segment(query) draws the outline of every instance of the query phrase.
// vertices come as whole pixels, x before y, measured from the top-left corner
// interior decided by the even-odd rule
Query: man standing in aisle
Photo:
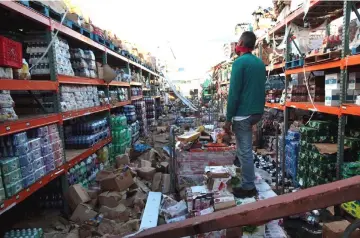
[[[235,50],[239,56],[233,63],[232,68],[227,106],[226,122],[224,127],[225,131],[230,132],[231,125],[236,138],[237,150],[237,156],[242,168],[242,183],[241,187],[233,189],[234,195],[240,198],[257,196],[257,192],[254,184],[255,176],[252,149],[252,126],[259,122],[264,111],[265,99],[265,93],[266,71],[264,63],[257,57],[251,53],[255,47],[256,37],[253,32],[245,31],[241,36]]]

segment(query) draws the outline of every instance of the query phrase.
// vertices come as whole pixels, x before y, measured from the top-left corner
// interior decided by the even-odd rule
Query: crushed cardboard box
[[[116,167],[119,168],[125,165],[131,164],[130,163],[130,159],[128,155],[127,154],[124,154],[116,156],[115,161],[116,159]]]
[[[161,189],[162,177],[162,173],[158,172],[159,173],[155,173],[154,177],[153,177],[151,190],[157,192],[159,192]]]
[[[161,190],[163,194],[166,194],[170,193],[171,185],[171,179],[170,174],[162,174],[161,185]]]
[[[83,222],[93,218],[97,216],[97,212],[94,211],[89,205],[81,203],[77,207],[70,218],[71,221],[78,222]]]
[[[99,213],[103,214],[105,218],[112,219],[110,220],[115,220],[119,222],[125,222],[129,220],[129,216],[130,216],[129,212],[123,204],[119,204],[118,206],[112,208],[105,206],[101,206],[99,210]]]
[[[111,174],[101,180],[100,183],[102,191],[118,191],[120,192],[125,190],[131,186],[134,182],[134,181],[129,170],[126,171],[119,174]]]
[[[156,170],[156,169],[152,167],[141,167],[143,168],[139,168],[137,171],[139,177],[148,181],[152,181],[154,174],[155,176]]]
[[[151,162],[147,160],[141,159],[140,161],[140,165],[141,169],[143,167],[152,167],[152,163]]]
[[[98,196],[99,202],[99,204],[102,206],[106,206],[112,208],[118,206],[121,201],[126,199],[126,192],[119,192],[113,191],[109,192],[110,191],[102,193]]]
[[[69,195],[70,199],[75,206],[77,206],[81,203],[85,203],[90,201],[91,199],[89,195],[85,189],[79,184],[76,184],[69,187]]]

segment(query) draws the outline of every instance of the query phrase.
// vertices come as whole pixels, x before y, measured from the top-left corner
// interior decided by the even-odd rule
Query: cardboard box
[[[159,192],[161,188],[162,177],[162,173],[158,172],[157,174],[156,172],[153,178],[151,190],[155,192]]]
[[[124,166],[122,165],[126,165],[130,164],[130,160],[128,155],[124,154],[116,156],[115,161],[116,159],[116,164],[117,168]]]
[[[325,238],[342,238],[345,230],[350,223],[348,221],[344,220],[340,221],[337,221],[323,224],[322,237]],[[360,230],[356,230],[351,234],[350,238],[356,238],[360,237]]]
[[[81,203],[85,203],[90,201],[91,199],[89,195],[85,189],[79,184],[76,184],[69,187],[69,193],[70,199],[71,199],[73,204],[77,206]]]
[[[141,159],[140,162],[140,166],[141,168],[146,167],[152,167],[152,163],[151,162],[147,160]]]
[[[338,73],[334,73],[336,74],[329,74],[325,75],[325,90],[336,89],[340,89],[340,79],[341,75]]]
[[[99,182],[107,177],[111,175],[113,175],[113,171],[107,170],[102,170],[98,172],[96,176],[96,179],[94,179],[98,182]]]
[[[148,181],[152,181],[153,178],[156,172],[156,169],[151,167],[142,167],[137,170],[138,174],[139,177]]]
[[[351,89],[360,90],[360,72],[353,72],[349,73],[348,89]]]
[[[77,207],[70,218],[71,221],[78,222],[83,222],[93,218],[96,216],[97,216],[97,212],[94,211],[89,205],[81,203]]]
[[[112,208],[118,206],[120,202],[126,198],[126,193],[124,192],[116,192],[112,191],[114,192],[107,192],[101,193],[98,197],[100,206],[106,206]]]
[[[131,186],[134,182],[129,170],[127,171],[122,173],[118,175],[113,174],[100,181],[100,183],[102,191],[116,191],[120,192],[125,190]]]
[[[170,174],[162,174],[161,190],[163,194],[167,194],[170,193],[171,185],[171,179]]]
[[[89,189],[87,189],[87,192],[90,198],[93,199],[97,199],[98,195],[100,194],[101,190]]]
[[[169,173],[169,163],[167,162],[162,162],[160,163],[161,169],[164,173]]]
[[[100,79],[104,79],[104,69],[102,64],[98,62],[96,62],[97,67],[98,77]]]
[[[123,204],[119,204],[119,205],[113,208],[110,208],[106,206],[101,206],[99,210],[99,213],[103,214],[105,218],[112,219],[110,220],[115,220],[119,222],[125,222],[129,220],[130,213],[129,212]]]
[[[227,197],[223,197],[215,198],[214,201],[214,205],[215,211],[217,211],[225,209],[236,206],[234,196],[225,196]]]

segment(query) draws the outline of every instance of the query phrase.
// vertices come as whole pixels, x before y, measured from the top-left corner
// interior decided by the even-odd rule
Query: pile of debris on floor
[[[164,157],[153,148],[138,156],[135,151],[127,151],[127,153],[116,157],[116,168],[112,169],[106,169],[99,172],[96,177],[96,185],[91,185],[87,190],[78,184],[70,187],[67,196],[67,200],[72,212],[70,220],[78,225],[79,234],[80,238],[102,236],[107,234],[123,236],[138,231],[140,227],[140,218],[142,217],[149,192],[154,191],[164,195],[170,193],[170,181],[168,157]],[[136,157],[136,160],[130,160],[131,157]]]

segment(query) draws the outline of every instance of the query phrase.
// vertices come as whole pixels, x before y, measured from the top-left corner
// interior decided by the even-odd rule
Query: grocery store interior
[[[245,3],[239,0],[173,1],[56,0],[52,1],[0,0],[0,155],[0,237],[13,238],[168,237],[221,238],[360,238],[360,57],[360,3],[356,1],[288,0],[255,0]]]

